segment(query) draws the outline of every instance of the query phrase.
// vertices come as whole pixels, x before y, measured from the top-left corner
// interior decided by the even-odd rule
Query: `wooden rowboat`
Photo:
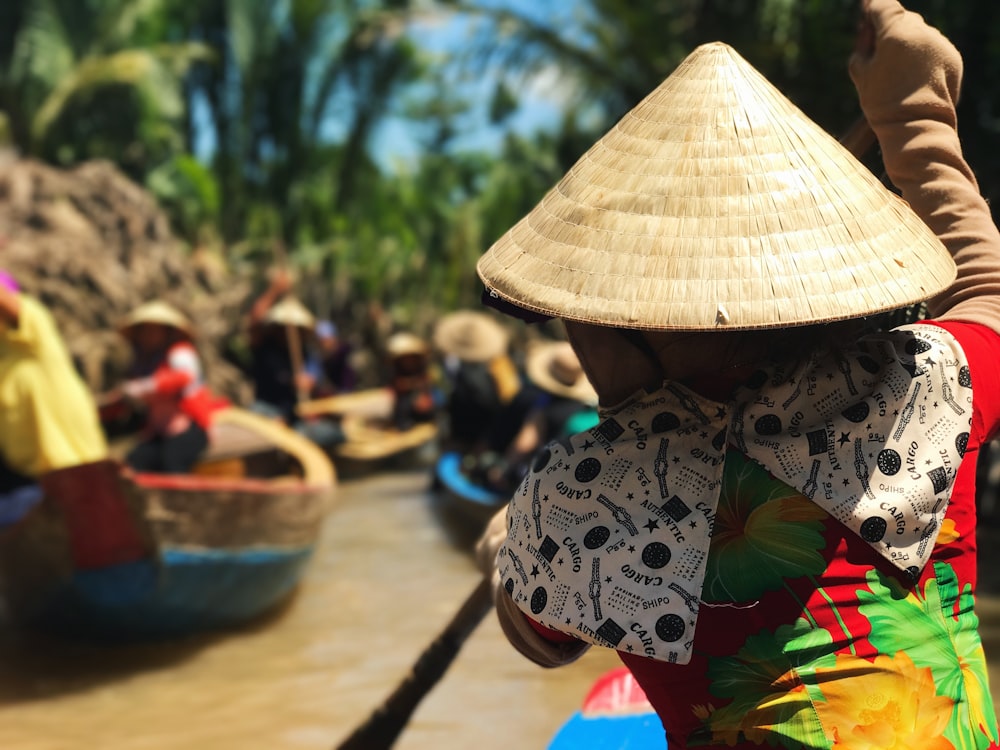
[[[430,465],[431,457],[435,450],[438,427],[434,422],[417,423],[409,429],[398,430],[385,418],[356,415],[347,415],[341,422],[346,439],[332,448],[332,456],[340,472],[352,475],[387,467],[402,468]]]
[[[219,431],[257,435],[256,453],[280,449],[295,467],[284,474],[267,477],[247,476],[236,453],[218,444],[216,429],[212,429],[215,453],[194,475],[135,474],[110,460],[58,470],[42,477],[43,500],[17,523],[0,532],[0,586],[13,619],[25,625],[77,635],[120,638],[162,637],[237,625],[251,620],[278,606],[292,594],[315,547],[324,517],[334,496],[335,476],[328,459],[316,446],[276,422],[236,409],[218,413]]]
[[[301,416],[316,417],[336,417],[340,422],[346,440],[331,447],[330,454],[341,477],[355,476],[390,467],[405,468],[430,465],[436,451],[437,425],[432,422],[417,423],[409,429],[399,430],[392,424],[393,394],[389,388],[374,388],[301,403],[296,409]]]
[[[349,414],[365,414],[373,416],[386,416],[391,413],[393,402],[393,394],[391,389],[385,387],[366,389],[338,394],[318,399],[300,402],[296,407],[296,412],[302,418],[322,416],[341,416]]]
[[[649,703],[645,695],[626,667],[617,667],[601,675],[594,683],[584,701],[581,710],[576,712],[564,723],[548,746],[548,750],[637,750],[645,748],[666,748],[665,733],[661,722]]]

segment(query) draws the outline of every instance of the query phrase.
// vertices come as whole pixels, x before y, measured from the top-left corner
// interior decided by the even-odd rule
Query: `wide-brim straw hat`
[[[526,355],[525,368],[528,378],[537,386],[548,393],[577,400],[587,404],[597,404],[598,395],[585,374],[576,353],[568,342],[536,342],[529,346]]]
[[[428,354],[428,344],[420,337],[414,334],[407,332],[399,332],[390,336],[386,343],[386,350],[388,355],[393,358],[410,355],[424,355]]]
[[[467,362],[487,362],[505,353],[509,342],[509,335],[502,325],[485,313],[469,310],[460,310],[448,314],[439,319],[433,332],[433,343],[439,351]]]
[[[315,326],[316,320],[312,313],[297,299],[293,297],[285,297],[270,308],[264,318],[264,323],[283,326],[292,326],[312,332]]]
[[[135,328],[143,324],[161,325],[171,328],[179,332],[189,339],[194,338],[194,329],[190,320],[176,308],[162,300],[155,300],[143,304],[132,310],[118,328],[119,333],[126,338],[130,338]]]
[[[570,320],[624,328],[678,330],[731,330],[791,326],[865,316],[923,301],[949,286],[957,271],[945,247],[905,202],[890,192],[863,165],[726,44],[714,43],[698,47],[664,82],[591,147],[539,204],[481,256],[476,268],[490,293],[527,310]]]

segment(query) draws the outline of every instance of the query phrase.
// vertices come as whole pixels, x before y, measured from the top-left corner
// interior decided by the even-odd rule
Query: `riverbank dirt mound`
[[[209,383],[219,392],[242,404],[249,400],[249,386],[243,373],[220,355],[228,338],[238,331],[250,292],[250,282],[232,275],[218,256],[207,250],[191,251],[172,235],[168,221],[151,195],[108,162],[89,162],[66,171],[32,160],[0,155],[0,266],[12,273],[24,290],[40,298],[52,311],[86,381],[96,393],[107,389],[120,378],[129,361],[128,348],[115,330],[126,314],[142,303],[159,297],[176,306],[194,321]]]

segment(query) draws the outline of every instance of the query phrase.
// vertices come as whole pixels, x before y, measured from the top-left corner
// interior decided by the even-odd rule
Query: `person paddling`
[[[906,201],[900,200],[726,44],[705,44],[593,147],[527,217],[491,247],[477,265],[490,302],[530,317],[559,316],[601,401],[601,424],[546,448],[478,546],[479,562],[491,576],[499,621],[515,649],[542,666],[571,663],[593,645],[616,650],[661,718],[669,748],[1000,747],[1000,740],[975,613],[976,569],[975,465],[978,451],[1000,428],[1000,236],[962,152],[955,124],[963,61],[949,40],[895,0],[870,0],[850,70],[865,115],[878,138],[887,173]],[[879,314],[926,301],[931,319],[887,330]]]
[[[126,455],[126,463],[136,471],[173,474],[189,473],[209,444],[209,430],[213,412],[227,405],[226,401],[215,396],[204,382],[201,360],[195,347],[193,325],[185,315],[163,300],[154,300],[138,307],[129,314],[118,331],[129,343],[133,352],[133,362],[126,379],[105,400],[124,399],[142,408],[146,414],[139,441]]]

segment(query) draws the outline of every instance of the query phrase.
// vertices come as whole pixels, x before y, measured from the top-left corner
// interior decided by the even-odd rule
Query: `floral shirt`
[[[1000,416],[1000,386],[994,364],[1000,352],[1000,337],[978,325],[944,324],[960,341],[969,360],[975,386],[973,429],[948,510],[931,556],[916,585],[825,512],[750,460],[728,460],[709,558],[695,657],[686,666],[659,664],[646,658],[622,654],[665,724],[670,748],[722,745],[732,747],[951,749],[998,747],[998,731],[973,601],[976,583],[975,468],[979,447],[995,433]]]
[[[822,507],[731,446],[727,452],[689,663],[672,663],[618,650],[664,723],[669,747],[897,748],[901,749],[998,748],[1000,743],[974,605],[976,581],[975,470],[980,446],[992,437],[1000,423],[1000,374],[994,364],[1000,352],[1000,336],[977,324],[938,324],[952,333],[965,351],[974,384],[971,432],[929,560],[915,579]],[[569,636],[551,633],[557,641]]]

